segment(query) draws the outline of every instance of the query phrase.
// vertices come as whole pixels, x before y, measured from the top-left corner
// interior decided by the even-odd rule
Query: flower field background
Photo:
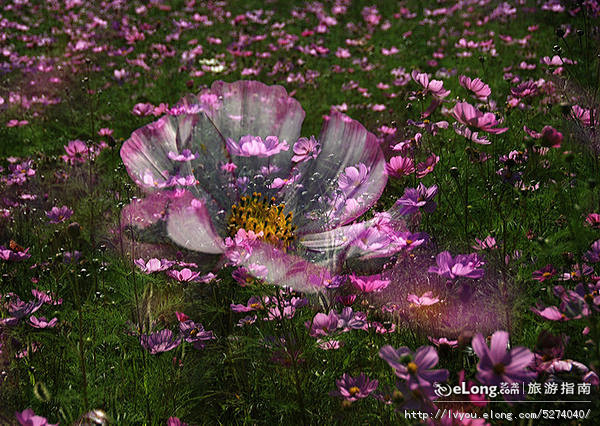
[[[490,417],[490,413],[510,413],[519,424],[593,424],[600,416],[598,397],[600,358],[600,221],[599,166],[600,6],[597,1],[348,1],[298,2],[5,0],[0,17],[0,424],[416,424],[505,424],[512,419]],[[553,417],[534,420],[517,415],[557,409]],[[465,395],[443,393],[454,385],[478,390]],[[481,386],[514,389],[511,393],[485,393]],[[449,409],[478,419],[447,415]],[[410,417],[421,412],[437,418]]]

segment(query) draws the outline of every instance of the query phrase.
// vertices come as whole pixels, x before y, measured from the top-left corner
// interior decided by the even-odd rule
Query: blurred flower
[[[351,282],[355,288],[364,293],[377,292],[382,290],[386,288],[389,284],[389,280],[385,280],[381,279],[380,275],[364,276],[357,276],[353,274],[349,276]]]
[[[56,326],[58,319],[55,317],[48,321],[45,317],[41,317],[37,318],[37,317],[32,315],[31,317],[30,315],[29,321],[30,325],[34,327],[35,328],[52,328]]]
[[[435,273],[449,280],[454,280],[460,277],[478,279],[484,276],[484,270],[477,268],[484,264],[478,257],[476,253],[468,254],[470,255],[461,254],[453,258],[448,251],[440,252],[436,257],[436,261],[437,267],[430,267],[428,270],[429,273]]]
[[[85,163],[89,157],[90,153],[90,148],[83,141],[79,140],[72,140],[64,147],[66,154],[61,157],[64,161],[72,165]]]
[[[212,331],[205,331],[202,324],[198,324],[190,320],[186,320],[179,323],[180,332],[184,340],[189,343],[193,343],[194,348],[198,349],[202,349],[204,346],[203,341],[211,340],[216,339]]]
[[[411,303],[411,305],[418,306],[416,307],[423,306],[429,306],[437,303],[441,300],[438,298],[433,296],[433,291],[427,291],[420,297],[414,294],[409,294],[407,297],[407,301]]]
[[[15,416],[20,425],[25,426],[56,426],[59,424],[52,424],[48,423],[48,420],[44,417],[35,415],[34,411],[30,408],[20,412],[15,412]]]

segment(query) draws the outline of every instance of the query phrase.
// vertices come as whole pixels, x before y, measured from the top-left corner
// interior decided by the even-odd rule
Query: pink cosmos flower
[[[428,272],[437,274],[449,280],[454,280],[460,277],[475,279],[478,279],[484,276],[484,270],[478,268],[483,265],[483,263],[475,252],[469,255],[459,254],[454,259],[448,251],[440,252],[436,257],[436,262],[437,266],[428,268]]]
[[[345,373],[340,379],[336,380],[337,390],[330,393],[331,396],[336,396],[341,397],[347,401],[354,402],[354,401],[368,397],[371,393],[377,389],[378,381],[369,379],[363,372],[357,377],[352,377]]]
[[[20,425],[25,426],[56,426],[59,424],[50,424],[45,417],[35,415],[34,411],[30,408],[29,408],[21,412],[16,412],[15,416]]]
[[[307,161],[311,159],[316,159],[321,151],[321,147],[319,142],[312,135],[309,139],[304,137],[298,139],[298,141],[294,144],[293,149],[294,155],[291,160],[292,162],[299,163]]]
[[[534,271],[532,274],[533,279],[542,282],[553,277],[555,274],[556,276],[556,271],[553,266],[549,264],[550,265],[547,265],[543,268],[539,270]]]
[[[316,140],[322,152],[312,161],[300,164],[291,160],[296,155],[304,156],[301,143],[297,144],[299,154],[286,147],[298,140],[305,111],[281,86],[267,86],[257,81],[217,82],[198,96],[189,96],[181,101],[181,105],[198,106],[195,112],[164,116],[155,122],[135,131],[121,149],[121,156],[130,176],[146,193],[146,198],[132,203],[122,210],[122,225],[142,229],[190,250],[224,257],[225,262],[244,267],[252,274],[251,265],[262,265],[262,279],[270,283],[284,284],[301,291],[317,292],[325,283],[316,284],[311,279],[350,255],[347,249],[354,239],[353,229],[370,227],[372,220],[349,225],[373,206],[383,191],[387,180],[384,157],[376,137],[357,122],[333,110]],[[181,169],[187,165],[168,158],[168,152],[181,153],[186,149],[199,153],[194,170]],[[198,183],[183,188],[178,185],[171,191],[164,188],[170,177],[193,173]],[[241,230],[261,235],[251,244],[241,245],[233,239]],[[403,232],[405,227],[398,214],[399,207],[392,207],[389,212],[394,218],[392,226]],[[289,180],[297,172],[300,176],[294,183],[277,188],[272,185],[275,179]],[[354,245],[351,255],[362,259],[370,253]],[[276,166],[268,177],[260,173],[261,167]],[[237,165],[232,172],[221,170],[220,166],[229,163]],[[207,95],[214,95],[215,102],[205,102]],[[372,255],[386,257],[392,254],[377,252]],[[310,251],[310,261],[304,258],[307,247]]]
[[[167,155],[170,160],[183,162],[190,161],[191,161],[199,157],[198,153],[194,154],[188,149],[184,149],[181,153],[177,153],[172,151],[169,151]]]
[[[421,179],[430,173],[434,170],[435,166],[439,161],[440,157],[432,153],[425,161],[426,162],[421,162],[417,164],[417,178]]]
[[[139,116],[148,116],[153,114],[154,110],[154,105],[153,105],[149,103],[138,103],[136,104],[135,104],[132,110],[132,114]]]
[[[445,346],[450,348],[454,348],[458,347],[458,340],[450,340],[445,337],[438,338],[434,338],[428,335],[428,339],[434,344],[438,347],[442,347]]]
[[[140,258],[134,261],[135,265],[139,267],[142,271],[147,274],[163,271],[168,269],[173,266],[175,262],[164,259],[158,259],[154,258],[150,259],[147,262]]]
[[[486,84],[479,78],[472,79],[463,75],[459,76],[459,84],[466,89],[474,93],[475,97],[480,100],[486,100],[491,93],[490,87]]]
[[[600,229],[600,214],[596,213],[589,213],[585,221],[588,226],[590,226],[595,229]]]
[[[473,106],[466,102],[459,102],[453,107],[452,114],[455,119],[462,124],[474,128],[493,134],[501,134],[508,130],[508,128],[500,128],[494,127],[500,124],[493,113],[483,113],[481,112]]]
[[[61,223],[69,219],[72,215],[74,211],[65,206],[59,207],[54,207],[49,211],[45,212],[50,224],[55,224]]]
[[[180,282],[185,282],[198,281],[202,279],[200,272],[193,272],[188,268],[184,268],[181,270],[168,270],[166,273],[168,276]]]
[[[140,344],[153,355],[171,350],[178,346],[181,342],[181,337],[174,338],[172,331],[168,329],[164,329],[148,335],[140,335]]]
[[[357,276],[353,274],[350,276],[350,280],[354,287],[360,291],[366,293],[383,291],[381,290],[385,289],[389,285],[390,281],[381,279],[380,275],[364,276]]]
[[[48,320],[44,317],[37,317],[32,315],[31,317],[30,315],[29,321],[30,325],[34,327],[35,328],[52,328],[56,326],[58,321],[57,317],[50,319],[52,320]]]
[[[409,294],[407,297],[407,301],[413,305],[418,307],[423,306],[430,306],[439,302],[441,300],[437,297],[434,297],[432,291],[427,291],[420,297],[414,294]]]
[[[413,160],[409,157],[396,156],[391,158],[388,164],[386,164],[386,171],[388,175],[393,177],[400,178],[407,176],[415,172],[415,168]]]
[[[439,99],[445,98],[450,94],[450,90],[444,89],[443,85],[443,81],[439,80],[429,80],[427,73],[421,73],[414,69],[411,73],[413,80],[422,86],[424,94],[431,93],[435,97]]]
[[[528,81],[520,84],[516,87],[511,89],[511,94],[518,98],[522,98],[530,96],[534,96],[537,92],[538,88],[536,83],[532,81]]]
[[[280,153],[282,151],[286,151],[290,148],[285,140],[281,141],[275,136],[267,136],[264,140],[258,136],[245,135],[240,138],[239,143],[230,138],[227,139],[227,145],[229,152],[233,155],[244,157],[251,157],[255,156],[260,158],[267,157]]]
[[[32,256],[28,252],[30,248],[21,249],[17,248],[14,250],[7,248],[3,246],[0,246],[0,259],[6,261],[20,261],[28,259]]]
[[[72,140],[64,147],[66,154],[61,157],[64,161],[72,165],[85,163],[88,158],[90,154],[90,149],[83,141],[79,140]]]
[[[434,383],[446,381],[450,373],[445,369],[440,369],[432,370],[431,368],[438,364],[439,358],[437,352],[433,346],[421,346],[414,353],[407,347],[401,347],[396,350],[391,345],[386,345],[381,348],[379,352],[380,357],[389,364],[399,378],[406,380],[409,388],[413,388],[422,387],[426,388],[431,387]]]
[[[498,247],[496,241],[494,237],[488,235],[485,239],[481,240],[477,238],[475,238],[476,243],[472,246],[473,249],[478,250],[488,250],[497,249]]]
[[[505,331],[497,331],[492,335],[490,347],[488,347],[482,334],[478,334],[473,338],[472,345],[473,349],[479,358],[477,379],[483,384],[499,386],[501,382],[509,383],[518,383],[520,384],[529,382],[537,376],[537,372],[527,369],[534,366],[534,357],[532,352],[528,349],[524,347],[516,347],[508,351],[508,346],[509,334]],[[503,394],[506,400],[518,399],[522,394]],[[519,386],[520,393],[522,388]]]
[[[591,116],[593,111],[590,109],[583,108],[576,104],[572,106],[572,116],[581,122],[582,125],[589,127],[592,125],[592,120]],[[594,111],[594,121],[598,124],[598,111]]]
[[[264,308],[262,300],[254,296],[252,296],[248,301],[246,305],[236,304],[230,304],[230,307],[233,312],[249,312],[255,310],[263,309]]]
[[[309,320],[306,324],[307,327],[310,327],[309,335],[313,337],[322,336],[326,336],[337,330],[339,318],[335,311],[331,311],[329,314],[317,313],[313,319],[311,323]]]
[[[557,131],[556,129],[551,126],[546,126],[542,129],[541,136],[543,145],[555,148],[559,148],[563,140],[563,136],[561,132]]]

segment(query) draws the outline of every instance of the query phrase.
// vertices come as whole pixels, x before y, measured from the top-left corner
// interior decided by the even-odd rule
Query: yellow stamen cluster
[[[254,192],[251,197],[247,196],[242,197],[239,203],[232,206],[231,214],[228,220],[228,233],[234,237],[239,229],[243,229],[247,231],[252,231],[257,234],[263,232],[262,239],[270,243],[287,246],[292,242],[295,237],[294,232],[297,228],[292,224],[293,216],[292,212],[284,214],[285,204],[281,203],[276,205],[274,196],[269,200],[260,193]]]

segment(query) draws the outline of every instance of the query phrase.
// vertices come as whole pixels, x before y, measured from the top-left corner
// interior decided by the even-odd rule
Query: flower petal
[[[245,266],[252,272],[250,266],[254,264],[258,264],[265,267],[259,278],[269,283],[277,285],[290,287],[297,291],[312,293],[320,291],[323,287],[316,285],[314,277],[327,276],[327,270],[300,257],[288,254],[281,250],[267,243],[261,241],[257,241],[253,244],[249,255],[241,260],[240,265]]]
[[[218,235],[213,226],[205,201],[196,199],[193,196],[189,191],[185,191],[184,195],[174,199],[169,208],[167,220],[167,230],[169,238],[179,245],[187,249],[212,254],[220,254],[224,252],[224,248],[222,238]]]
[[[268,136],[277,136],[281,142],[285,140],[290,146],[299,138],[302,123],[305,117],[305,113],[298,101],[288,95],[284,87],[276,85],[269,86],[257,81],[242,80],[231,83],[220,81],[214,82],[210,89],[198,95],[197,100],[208,94],[216,96],[217,101],[210,104],[203,104],[204,109],[224,139],[230,138],[237,143],[241,137],[247,135],[258,136],[264,139]],[[280,168],[280,177],[287,177],[292,165],[291,158],[294,152],[290,149],[266,159],[251,157],[238,157],[233,160],[242,170],[245,166],[249,171],[258,171],[261,165],[271,164]]]
[[[309,213],[303,217],[297,217],[298,233],[303,234],[321,231],[325,229],[347,224],[361,215],[373,205],[381,195],[387,182],[387,175],[385,171],[385,159],[375,136],[364,128],[360,123],[334,110],[324,125],[319,138],[322,150],[317,160],[308,164],[299,183],[300,189],[286,194],[286,205],[293,207],[302,206],[302,211]],[[346,209],[344,204],[332,206],[319,195],[331,196],[338,186],[338,177],[342,175],[347,167],[357,166],[361,162],[369,171],[363,182],[353,190],[352,194],[347,194],[348,199],[354,198],[357,202],[356,208]],[[313,221],[311,212],[324,220]]]

